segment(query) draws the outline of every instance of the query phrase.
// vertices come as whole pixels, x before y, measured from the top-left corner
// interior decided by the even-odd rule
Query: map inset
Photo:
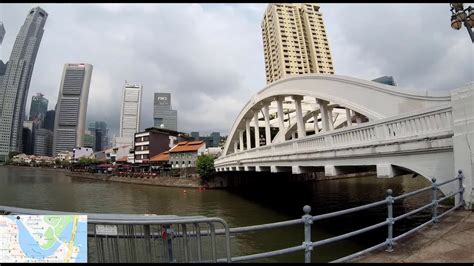
[[[87,215],[0,215],[0,262],[87,262]]]

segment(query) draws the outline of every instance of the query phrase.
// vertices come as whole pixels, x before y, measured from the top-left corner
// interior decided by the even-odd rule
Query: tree
[[[213,156],[204,154],[197,157],[196,166],[199,175],[200,175],[203,180],[209,180],[209,179],[215,171],[214,164],[214,160]]]

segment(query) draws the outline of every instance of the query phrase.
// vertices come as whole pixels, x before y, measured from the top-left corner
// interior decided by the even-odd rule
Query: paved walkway
[[[428,225],[417,232],[398,242],[394,247],[394,251],[390,253],[383,250],[375,251],[362,256],[351,261],[352,262],[373,263],[371,262],[392,263],[401,263],[412,262],[416,263],[429,262],[467,262],[474,263],[474,211],[468,211],[464,210],[457,210],[443,217],[438,225]]]

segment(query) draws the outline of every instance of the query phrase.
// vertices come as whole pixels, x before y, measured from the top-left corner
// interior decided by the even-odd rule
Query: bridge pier
[[[453,140],[453,146],[455,170],[462,170],[464,177],[463,184],[465,189],[464,194],[464,200],[466,204],[466,208],[470,209],[474,208],[474,84],[472,84],[467,86],[450,92],[451,96],[453,120],[453,128],[454,134],[452,138]],[[456,202],[459,202],[459,197],[456,197]]]
[[[270,170],[270,167],[264,166],[255,166],[255,171],[258,172],[270,172],[271,168]]]
[[[256,171],[255,166],[244,166],[244,171],[248,172],[251,171]]]
[[[335,166],[333,165],[326,165],[325,164],[324,169],[325,176],[332,177],[337,176],[342,174],[342,171]]]
[[[403,174],[402,171],[400,171],[394,166],[391,164],[388,163],[384,164],[377,164],[376,166],[377,178],[390,178]]]
[[[270,172],[273,173],[290,172],[292,172],[292,167],[280,166],[270,166]]]

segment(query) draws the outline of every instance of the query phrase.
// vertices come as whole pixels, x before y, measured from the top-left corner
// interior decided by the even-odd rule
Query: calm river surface
[[[17,168],[0,166],[0,205],[48,210],[97,213],[159,214],[190,215],[200,215],[223,218],[232,227],[260,224],[299,218],[303,215],[302,207],[307,204],[311,206],[313,215],[340,210],[384,199],[387,188],[392,189],[396,195],[430,185],[427,179],[420,176],[413,178],[409,175],[388,179],[378,179],[374,176],[314,182],[306,182],[260,187],[240,188],[234,191],[222,190],[207,190],[199,193],[196,189],[186,189],[188,193],[183,193],[184,188],[173,188],[131,184],[106,182],[68,177],[61,171],[50,169],[28,168]],[[285,229],[240,235],[232,239],[232,255],[244,255],[301,245],[304,238],[303,225]],[[312,228],[312,238],[317,240],[341,234],[383,221],[386,217],[386,206],[372,210],[316,222]],[[377,231],[325,246],[313,249],[313,261],[322,262],[333,260],[384,241],[388,230],[384,227]],[[429,211],[398,222],[395,226],[395,236],[429,219]],[[427,203],[430,198],[429,192],[395,205],[395,215]],[[265,262],[304,262],[303,251],[290,255],[280,256],[265,260]]]

